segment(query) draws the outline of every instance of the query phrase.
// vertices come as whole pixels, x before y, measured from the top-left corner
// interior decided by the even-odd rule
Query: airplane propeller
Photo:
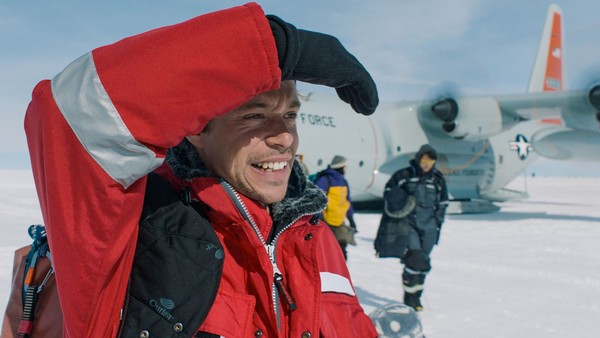
[[[442,128],[446,133],[450,133],[456,129],[456,121],[459,111],[459,106],[455,98],[463,96],[458,86],[456,83],[449,81],[444,81],[430,90],[426,96],[426,100],[432,103],[430,110],[433,115],[442,121]]]
[[[453,131],[456,127],[455,119],[458,115],[458,105],[456,101],[452,98],[448,98],[440,101],[432,105],[431,110],[435,116],[443,121],[442,128],[448,133]]]
[[[597,114],[599,114],[600,112],[600,84],[593,86],[592,88],[589,92],[588,97],[593,107],[598,111]]]
[[[596,110],[596,118],[599,123],[600,121],[600,64],[596,64],[592,66],[587,67],[585,71],[580,72],[580,75],[574,79],[575,87],[582,88],[589,90],[588,95],[588,99],[590,103]]]

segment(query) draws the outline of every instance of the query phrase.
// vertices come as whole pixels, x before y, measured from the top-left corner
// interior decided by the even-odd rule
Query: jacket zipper
[[[283,276],[277,265],[275,251],[277,241],[280,235],[297,221],[301,218],[311,214],[302,214],[280,230],[273,238],[271,242],[267,244],[258,227],[248,211],[248,210],[243,201],[237,192],[228,182],[221,180],[221,184],[225,186],[228,191],[235,199],[236,205],[243,216],[251,225],[258,238],[265,248],[273,267],[272,300],[273,300],[274,310],[277,320],[278,327],[280,330],[280,317],[279,294],[281,294],[288,305],[291,311],[295,310],[297,306],[284,281]]]

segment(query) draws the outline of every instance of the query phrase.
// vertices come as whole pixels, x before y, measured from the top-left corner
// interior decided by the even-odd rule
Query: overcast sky
[[[367,67],[377,82],[382,100],[388,101],[421,99],[439,82],[452,81],[458,85],[462,93],[471,95],[525,93],[550,0],[534,0],[516,2],[484,0],[426,1],[383,0],[338,0],[272,1],[259,1],[266,13],[275,14],[301,28],[329,33],[338,37]],[[0,2],[0,167],[29,167],[23,126],[23,117],[32,90],[38,81],[52,77],[77,57],[96,47],[154,28],[179,22],[204,13],[245,3],[241,1],[177,0],[163,1],[151,0],[139,1],[109,0],[90,2],[69,0],[53,1],[21,1]],[[600,1],[570,0],[558,4],[563,8],[565,24],[565,42],[566,82],[569,87],[583,87],[591,82],[594,74],[600,74],[600,45],[597,33],[600,29]]]

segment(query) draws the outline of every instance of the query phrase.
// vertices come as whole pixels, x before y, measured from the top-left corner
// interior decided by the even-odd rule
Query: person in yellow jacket
[[[353,215],[353,208],[351,202],[349,185],[347,181],[344,177],[348,162],[346,157],[339,155],[335,155],[330,164],[326,169],[318,173],[315,183],[318,186],[326,193],[328,200],[327,206],[322,215],[323,219],[333,231],[347,261],[347,252],[346,248],[348,244],[356,245],[353,236],[357,230]],[[349,226],[345,223],[347,218]]]

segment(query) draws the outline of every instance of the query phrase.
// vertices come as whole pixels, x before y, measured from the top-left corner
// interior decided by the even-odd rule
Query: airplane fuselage
[[[513,179],[533,160],[534,156],[519,157],[518,152],[511,148],[511,144],[519,134],[529,135],[538,128],[531,123],[523,123],[497,135],[477,141],[469,141],[452,138],[442,134],[426,133],[418,113],[410,103],[402,104],[390,104],[382,103],[375,114],[371,116],[362,116],[355,113],[332,95],[311,94],[307,101],[303,102],[298,119],[298,129],[300,140],[300,147],[298,153],[303,155],[305,163],[311,173],[325,168],[336,154],[342,155],[350,159],[346,176],[354,201],[367,201],[381,199],[385,184],[394,172],[408,165],[421,145],[428,143],[438,150],[439,156],[437,166],[446,176],[451,198],[458,200],[478,199],[503,200],[500,196],[492,196]]]

